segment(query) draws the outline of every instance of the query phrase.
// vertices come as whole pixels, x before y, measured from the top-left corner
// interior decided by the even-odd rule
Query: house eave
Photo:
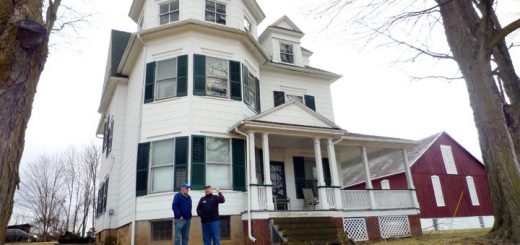
[[[126,64],[132,64],[132,58],[134,58],[138,55],[136,53],[141,49],[143,44],[141,41],[147,42],[146,40],[151,39],[155,36],[169,34],[178,33],[182,31],[187,32],[200,30],[210,32],[214,32],[216,35],[221,34],[221,35],[225,34],[238,36],[238,40],[244,42],[247,46],[253,50],[253,52],[262,63],[266,62],[271,59],[269,57],[262,48],[259,42],[249,33],[242,30],[198,20],[189,19],[155,27],[137,32],[133,34],[123,55],[122,60],[118,68],[118,73],[123,74],[128,74],[130,69]],[[141,39],[138,41],[135,39]]]
[[[269,62],[265,64],[265,68],[274,70],[279,71],[281,70],[285,72],[290,71],[297,73],[301,73],[314,76],[314,77],[323,78],[328,80],[332,82],[334,82],[338,80],[342,77],[342,75],[336,74],[331,72],[318,70],[314,69],[310,69],[306,67],[302,67],[298,66],[274,62]]]
[[[125,77],[109,76],[111,77],[108,77],[106,85],[102,93],[102,95],[100,103],[98,110],[99,113],[105,113],[107,110],[116,88],[118,83],[127,83],[129,78]]]
[[[341,139],[338,145],[352,146],[361,146],[380,147],[398,149],[408,148],[409,147],[418,144],[418,141],[402,139],[391,138],[371,137],[369,135],[363,136],[353,136],[346,133]]]
[[[303,125],[291,124],[285,124],[272,122],[260,121],[241,121],[228,130],[231,134],[237,129],[243,132],[252,131],[257,131],[266,132],[283,135],[294,136],[322,137],[335,138],[339,138],[347,132],[343,129],[339,129],[320,127],[315,127]]]

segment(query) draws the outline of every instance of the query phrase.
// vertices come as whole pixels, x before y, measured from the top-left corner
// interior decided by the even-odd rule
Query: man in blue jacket
[[[201,218],[203,238],[204,245],[211,245],[211,241],[213,240],[213,245],[220,245],[220,222],[219,213],[218,209],[220,204],[225,202],[225,199],[221,192],[219,188],[216,189],[218,195],[212,195],[212,186],[208,185],[204,189],[205,195],[200,200],[197,207],[197,213]]]
[[[173,199],[172,205],[172,209],[174,213],[175,222],[175,245],[188,245],[191,217],[192,219],[192,201],[190,195],[188,194],[190,188],[189,184],[185,183],[181,185],[180,192],[176,193]]]

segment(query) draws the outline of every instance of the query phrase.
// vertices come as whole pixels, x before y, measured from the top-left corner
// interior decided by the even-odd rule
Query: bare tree
[[[46,7],[45,17],[43,17],[44,6],[42,1],[22,1],[0,0],[0,106],[0,117],[3,121],[0,125],[0,180],[0,244],[3,244],[6,227],[11,215],[15,189],[19,182],[18,168],[24,147],[24,139],[25,131],[30,115],[37,84],[47,58],[49,37],[55,23],[61,0],[49,0]]]
[[[94,228],[95,221],[96,199],[96,191],[98,172],[100,162],[101,158],[101,150],[98,144],[91,143],[91,144],[85,146],[83,150],[82,161],[84,162],[84,166],[86,175],[84,181],[90,183],[90,196],[89,201],[92,206],[92,225]],[[86,219],[88,213],[84,213],[84,217],[82,225],[83,227],[83,234],[87,222]]]
[[[59,232],[61,216],[64,210],[64,204],[66,199],[63,188],[63,177],[62,173],[64,169],[62,162],[58,156],[51,157],[43,155],[35,161],[28,164],[21,187],[19,203],[27,212],[31,214],[32,221],[35,227],[42,236],[44,241],[48,240],[50,233]]]
[[[320,9],[320,14],[330,15],[333,20],[348,9],[356,9],[353,20],[369,28],[371,33],[368,37],[383,36],[390,39],[392,43],[404,46],[417,53],[405,61],[412,61],[424,56],[445,60],[455,61],[466,83],[479,136],[479,141],[487,171],[487,175],[495,216],[495,223],[489,237],[520,245],[520,79],[515,69],[509,48],[513,46],[507,44],[506,37],[520,28],[520,18],[503,27],[497,14],[497,3],[492,0],[451,0],[415,1],[375,0],[371,1],[341,0],[330,0],[328,4]],[[445,52],[432,51],[432,43],[427,40],[434,32],[436,26],[442,28],[450,50]],[[418,41],[421,33],[426,33],[426,39]],[[373,20],[382,19],[382,23],[374,25]],[[357,3],[359,8],[350,8]],[[451,77],[441,76],[445,79]]]

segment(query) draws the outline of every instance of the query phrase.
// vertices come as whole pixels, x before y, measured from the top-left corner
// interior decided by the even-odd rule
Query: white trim
[[[381,189],[385,190],[389,190],[390,188],[390,183],[388,179],[384,179],[380,181]]]
[[[476,188],[473,177],[471,176],[466,176],[466,179],[468,190],[473,207],[474,206],[478,206],[480,205]]]
[[[447,174],[453,175],[457,175],[458,173],[455,161],[453,154],[451,145],[448,145],[440,144],[440,149],[443,161],[445,168]]]
[[[433,190],[433,192],[435,197],[436,203],[438,207],[442,207],[446,206],[442,190],[442,187],[439,176],[433,175],[432,177],[431,175],[431,179]]]

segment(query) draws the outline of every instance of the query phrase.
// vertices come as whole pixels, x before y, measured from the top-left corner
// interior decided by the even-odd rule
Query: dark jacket
[[[224,203],[225,199],[222,193],[218,193],[218,195],[209,194],[202,197],[199,202],[197,208],[197,213],[200,217],[202,223],[209,223],[214,221],[219,220],[219,214],[218,207],[220,203]]]
[[[173,209],[175,219],[180,219],[181,217],[186,220],[190,220],[192,217],[192,200],[190,196],[189,195],[185,195],[180,192],[179,192],[177,193],[176,193],[173,199],[172,206],[172,211]]]

